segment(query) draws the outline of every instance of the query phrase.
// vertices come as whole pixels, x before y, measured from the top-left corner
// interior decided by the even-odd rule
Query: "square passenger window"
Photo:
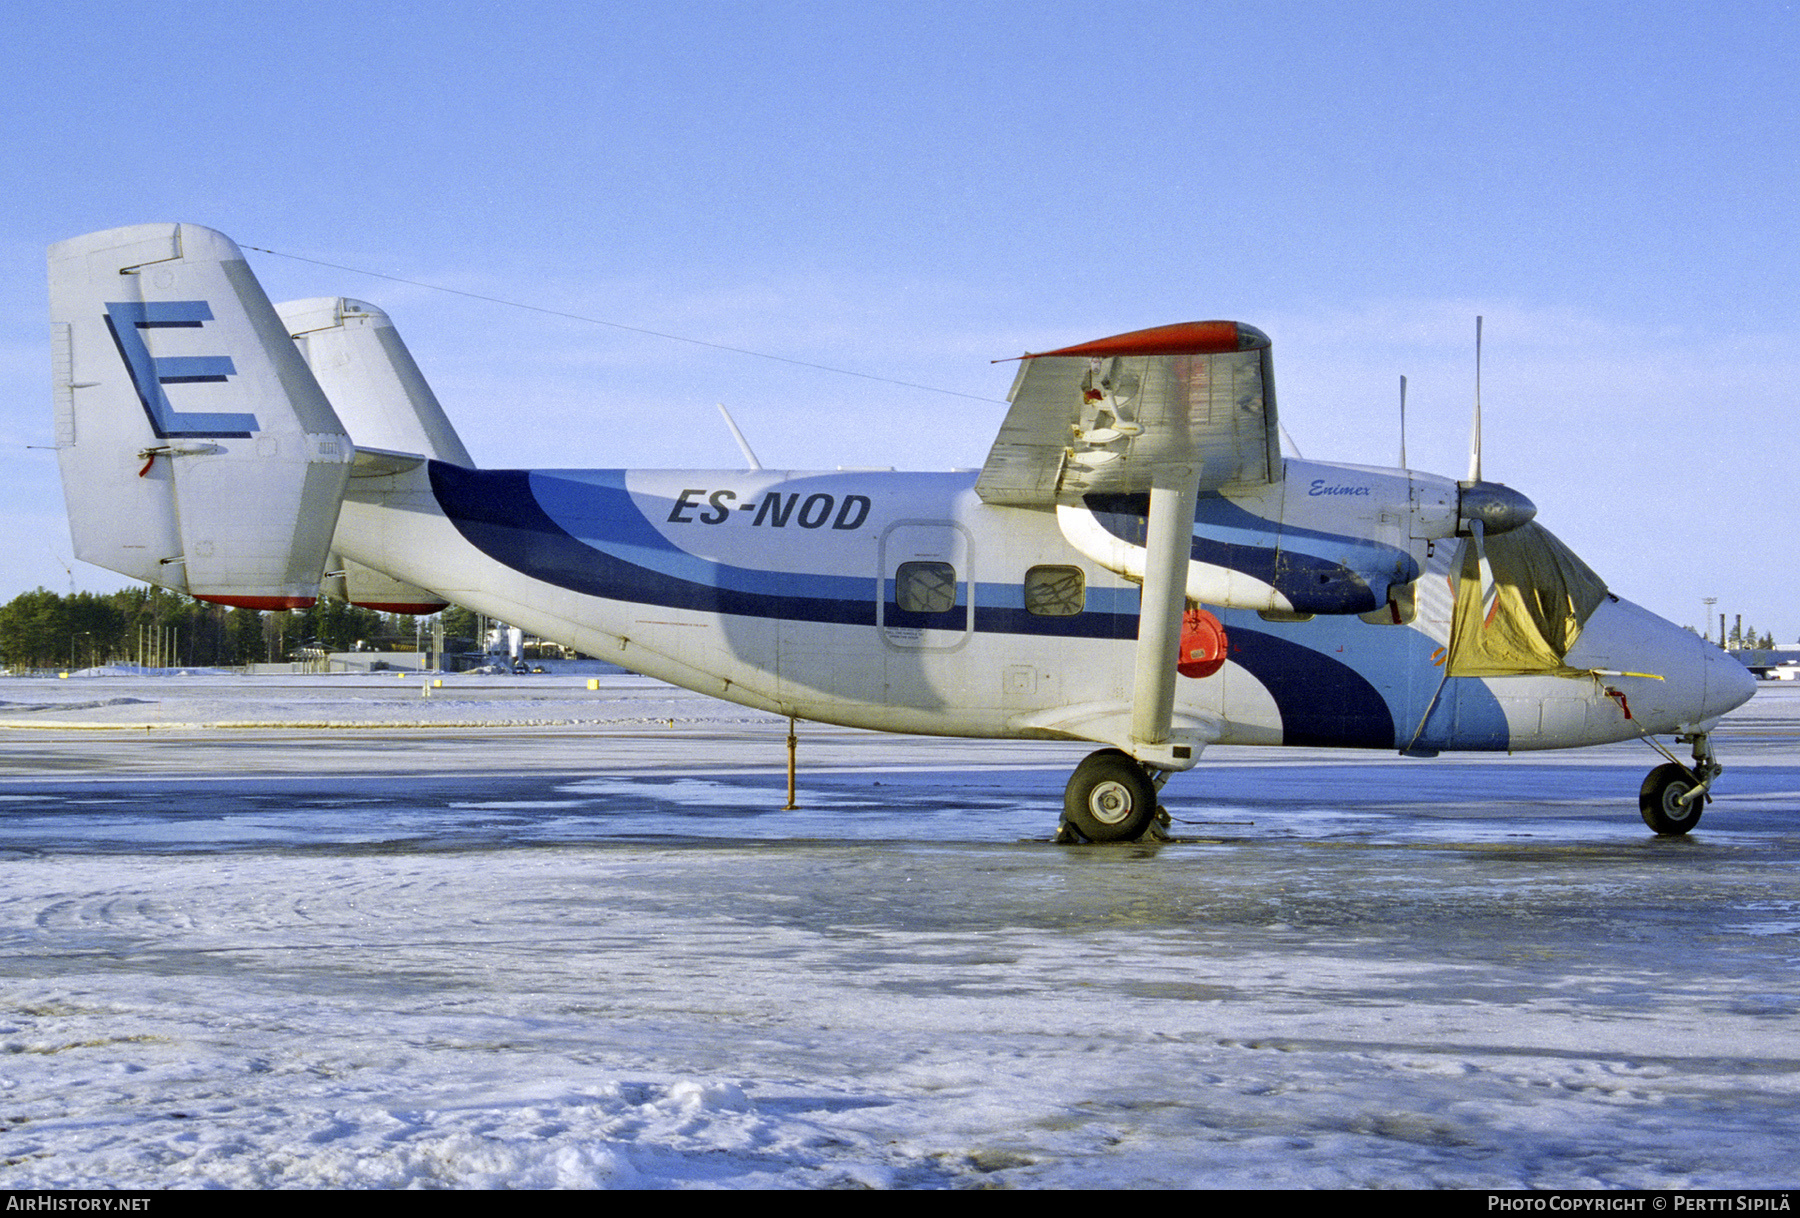
[[[1081,613],[1085,605],[1085,577],[1079,568],[1067,566],[1035,566],[1026,573],[1024,584],[1024,604],[1029,613],[1039,616],[1071,616]]]
[[[896,573],[896,604],[901,611],[917,613],[945,613],[955,608],[956,578],[955,570],[950,564],[938,562],[908,562],[900,565]]]

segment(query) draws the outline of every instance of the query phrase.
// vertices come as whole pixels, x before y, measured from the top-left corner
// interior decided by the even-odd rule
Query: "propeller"
[[[1299,459],[1304,460],[1304,456],[1283,423],[1277,419],[1280,436],[1294,456]]]
[[[1485,544],[1486,535],[1505,533],[1529,523],[1536,515],[1536,507],[1526,496],[1504,485],[1485,481],[1482,476],[1481,453],[1481,358],[1483,319],[1478,314],[1476,321],[1475,397],[1472,423],[1469,478],[1460,484],[1459,511],[1459,530],[1474,543],[1480,579],[1483,627],[1490,621],[1497,606],[1497,591]]]
[[[1483,318],[1478,314],[1476,323],[1475,393],[1471,434],[1471,451],[1468,483],[1478,483],[1482,481],[1481,464],[1481,440],[1482,430],[1481,407],[1481,355]]]
[[[1502,484],[1485,481],[1482,476],[1481,449],[1482,428],[1481,405],[1481,370],[1482,318],[1478,315],[1476,322],[1475,398],[1471,434],[1471,452],[1469,478],[1460,484],[1459,533],[1473,535],[1472,523],[1479,520],[1486,534],[1502,534],[1529,523],[1536,515],[1536,507],[1526,496]]]
[[[1405,418],[1407,379],[1405,375],[1400,375],[1400,421],[1399,468],[1404,471],[1408,468],[1406,456],[1405,431]]]
[[[1476,554],[1481,594],[1481,621],[1484,628],[1490,623],[1497,608],[1498,594],[1492,567],[1485,548],[1485,530],[1482,520],[1478,517],[1469,521],[1470,535]]]

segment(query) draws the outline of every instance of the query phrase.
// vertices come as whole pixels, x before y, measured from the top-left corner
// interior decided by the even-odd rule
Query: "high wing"
[[[1145,492],[1160,479],[1157,471],[1180,466],[1199,477],[1195,489],[1204,494],[1226,486],[1265,483],[1280,477],[1280,452],[1268,337],[1254,327],[1230,321],[1205,321],[1157,327],[1024,357],[1009,398],[1011,405],[975,488],[986,503],[1009,506],[1045,506],[1077,502],[1086,494]]]
[[[1025,357],[1010,397],[1012,405],[975,487],[988,505],[1018,507],[1074,506],[1092,494],[1144,494],[1147,518],[1132,699],[1115,714],[1123,721],[1108,737],[1121,740],[1137,761],[1163,769],[1186,769],[1212,733],[1178,725],[1173,719],[1178,637],[1183,616],[1197,498],[1228,486],[1265,484],[1279,477],[1281,466],[1266,334],[1229,320],[1186,323],[1138,331]]]

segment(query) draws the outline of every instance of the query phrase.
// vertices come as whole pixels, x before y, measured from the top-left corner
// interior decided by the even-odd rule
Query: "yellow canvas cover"
[[[1595,572],[1545,528],[1535,522],[1484,540],[1497,597],[1489,621],[1482,623],[1482,583],[1475,544],[1465,541],[1451,629],[1449,676],[1483,676],[1553,673],[1574,674],[1563,662],[1589,616],[1607,593],[1604,583]]]

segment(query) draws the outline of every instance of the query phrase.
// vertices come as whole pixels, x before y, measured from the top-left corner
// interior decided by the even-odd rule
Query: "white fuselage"
[[[1095,558],[1053,510],[989,506],[975,494],[973,474],[757,471],[475,471],[434,463],[401,474],[353,479],[337,530],[336,548],[359,562],[579,650],[694,690],[796,718],[888,731],[987,737],[1128,739],[1139,585]],[[1221,608],[1229,659],[1211,676],[1178,682],[1175,723],[1203,743],[1305,743],[1434,751],[1560,748],[1698,728],[1741,700],[1747,672],[1688,633],[1613,597],[1594,611],[1567,663],[1581,674],[1442,678],[1450,594],[1418,596],[1417,616],[1402,624],[1381,613],[1301,614]],[[1338,487],[1345,507],[1357,507],[1356,480],[1405,474],[1289,462],[1288,487]],[[1411,540],[1398,516],[1387,542],[1422,557],[1419,587],[1447,583],[1449,545]],[[1079,604],[1028,605],[1045,573],[1079,572]],[[946,580],[935,602],[907,605],[907,580],[920,572]],[[1327,506],[1306,497],[1315,538]],[[1345,533],[1342,546],[1367,551],[1372,539]],[[1220,578],[1195,561],[1196,584]]]

